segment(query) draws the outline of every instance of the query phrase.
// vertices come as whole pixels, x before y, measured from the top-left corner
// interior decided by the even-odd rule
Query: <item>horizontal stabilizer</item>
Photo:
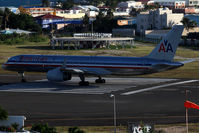
[[[196,60],[192,59],[189,59],[191,60],[180,61],[180,63],[187,64],[185,63],[190,63]]]

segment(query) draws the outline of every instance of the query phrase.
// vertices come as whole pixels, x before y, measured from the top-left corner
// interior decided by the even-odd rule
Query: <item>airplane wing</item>
[[[61,67],[60,70],[64,72],[74,73],[79,74],[83,74],[85,72],[83,70],[79,69],[69,68],[65,67]]]
[[[102,68],[85,68],[87,67],[81,68],[77,68],[65,67],[61,67],[60,70],[64,72],[67,72],[75,74],[84,74],[99,75],[104,75],[112,73],[111,72],[106,70]]]

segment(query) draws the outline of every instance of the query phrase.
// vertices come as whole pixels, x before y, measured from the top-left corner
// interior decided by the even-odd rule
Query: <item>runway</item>
[[[74,77],[71,81],[61,82],[50,82],[46,79],[41,79],[26,83],[18,83],[0,86],[0,91],[19,92],[30,92],[49,93],[64,93],[83,94],[100,94],[113,93],[119,91],[125,90],[130,88],[131,89],[135,88],[139,85],[143,85],[154,84],[171,81],[175,81],[177,79],[158,79],[152,78],[154,79],[140,78],[105,78],[107,83],[105,84],[97,84],[94,82],[96,78],[87,78],[87,81],[91,82],[89,86],[78,86],[78,82],[81,80],[77,77]]]
[[[78,86],[79,78],[75,77],[70,81],[59,83],[51,82],[47,81],[44,75],[35,75],[27,77],[28,81],[27,83],[20,83],[20,79],[15,75],[0,75],[0,105],[8,111],[10,115],[23,115],[27,117],[25,124],[28,125],[37,122],[47,122],[53,125],[70,125],[74,126],[83,125],[113,125],[113,100],[110,96],[110,94],[114,94],[116,98],[117,120],[117,125],[127,125],[128,122],[141,122],[139,121],[157,123],[181,123],[185,122],[185,109],[183,105],[185,98],[185,89],[189,89],[189,100],[198,104],[199,98],[198,99],[199,91],[199,80],[193,79],[170,79],[148,78],[105,78],[107,82],[104,84],[94,84],[95,78],[85,78],[90,82],[90,86],[82,87]],[[190,117],[189,122],[199,122],[199,112],[190,108],[189,113]]]

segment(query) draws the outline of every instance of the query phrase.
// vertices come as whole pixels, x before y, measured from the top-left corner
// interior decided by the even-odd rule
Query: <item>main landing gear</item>
[[[18,73],[21,77],[21,82],[26,82],[25,76],[24,72],[18,72]]]
[[[87,81],[85,81],[85,76],[82,74],[79,75],[79,76],[81,80],[79,83],[79,86],[89,86],[89,82]],[[102,79],[101,76],[98,76],[98,79],[95,80],[95,83],[105,83],[106,82],[105,79]]]
[[[95,83],[105,83],[106,82],[104,78],[103,80],[100,76],[97,77],[99,78],[95,80]]]
[[[85,81],[85,76],[82,74],[79,75],[79,76],[81,80],[79,83],[79,86],[89,86],[89,82],[87,81]]]

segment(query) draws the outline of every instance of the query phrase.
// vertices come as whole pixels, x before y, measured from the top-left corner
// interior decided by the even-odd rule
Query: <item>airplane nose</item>
[[[4,63],[2,66],[2,69],[6,70],[4,69],[6,69],[6,65]]]

